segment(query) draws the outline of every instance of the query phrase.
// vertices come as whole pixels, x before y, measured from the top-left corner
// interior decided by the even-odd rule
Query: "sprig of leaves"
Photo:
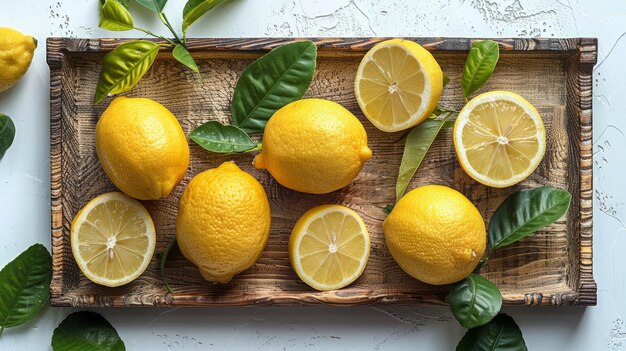
[[[103,317],[98,313],[86,311],[81,311],[70,314],[66,317],[53,332],[51,344],[53,351],[124,351],[125,347],[124,343],[112,325]]]
[[[459,112],[455,110],[438,106],[433,113],[433,117],[445,114],[445,119],[435,119],[429,118],[413,128],[407,136],[403,155],[396,184],[396,201],[400,200],[422,161],[439,133],[444,128],[449,128],[453,126],[449,118],[454,114]],[[499,49],[498,43],[492,40],[484,40],[473,44],[465,63],[461,80],[461,87],[466,98],[482,86],[492,74],[498,61]],[[444,87],[450,82],[449,78],[443,73],[443,83]]]
[[[52,276],[52,260],[48,251],[42,244],[34,244],[5,266],[0,272],[0,336],[4,329],[17,326],[28,322],[41,311],[48,301],[50,296],[49,287]]]
[[[10,117],[4,114],[0,113],[0,160],[2,159],[5,153],[12,144],[14,140],[16,130],[13,122]]]
[[[459,323],[466,328],[471,328],[459,344],[456,350],[494,350],[486,346],[509,345],[511,350],[525,350],[525,346],[518,327],[509,316],[498,315],[502,304],[502,297],[500,291],[492,282],[478,274],[479,269],[487,262],[492,251],[512,244],[553,223],[566,214],[570,204],[571,196],[567,191],[547,186],[517,191],[505,199],[496,210],[490,220],[488,229],[489,237],[489,253],[482,260],[476,271],[465,279],[451,286],[449,296],[450,306],[453,314]],[[501,339],[494,338],[494,331],[504,332]]]
[[[216,6],[229,0],[188,0],[183,11],[182,39],[172,26],[163,10],[167,4],[167,0],[136,0],[139,4],[155,13],[166,28],[171,32],[173,39],[167,38],[156,34],[144,28],[136,27],[131,13],[128,8],[128,0],[100,0],[100,14],[99,27],[113,31],[119,31],[138,30],[163,41],[163,43],[158,44],[146,41],[130,41],[120,45],[105,56],[96,90],[95,103],[99,103],[107,96],[129,91],[137,85],[140,80],[153,64],[160,47],[172,48],[172,57],[195,73],[200,74],[197,64],[187,49],[187,31],[193,23]]]

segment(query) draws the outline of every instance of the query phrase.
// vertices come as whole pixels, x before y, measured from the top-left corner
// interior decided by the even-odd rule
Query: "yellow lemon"
[[[428,185],[414,189],[401,198],[383,223],[383,230],[388,248],[393,257],[402,269],[411,276],[426,283],[435,285],[450,284],[463,279],[473,271],[484,253],[486,242],[486,231],[483,219],[476,207],[462,194],[448,187],[437,185]]]
[[[33,37],[24,35],[16,30],[10,28],[0,27],[0,92],[7,90],[16,84],[18,80],[22,78],[30,66],[37,43]]]
[[[101,116],[96,127],[96,149],[101,164],[106,174],[121,191],[134,198],[142,200],[152,200],[167,197],[173,189],[184,178],[189,162],[189,147],[184,133],[177,119],[167,108],[155,101],[143,98],[133,98],[117,97]]]
[[[391,39],[375,45],[363,58],[358,68],[355,81],[355,93],[357,101],[364,114],[374,126],[383,131],[390,132],[400,131],[414,126],[428,118],[436,107],[443,91],[443,74],[441,68],[429,51],[413,41],[400,39]]]
[[[78,212],[71,225],[70,236],[71,249],[78,266],[88,279],[98,284],[113,287],[122,285],[131,282],[143,273],[148,266],[154,253],[156,242],[156,236],[154,224],[148,212],[138,201],[118,192],[113,192],[101,195],[93,199]]]
[[[306,212],[296,223],[289,238],[289,253],[292,266],[300,278],[311,287],[323,291],[340,289],[354,282],[364,271],[370,252],[370,238],[366,227],[360,216],[352,210],[344,206],[336,205],[321,205],[313,208]]]
[[[216,168],[205,171],[195,176],[189,183],[180,200],[176,224],[176,236],[179,247],[184,256],[198,267],[205,280],[221,283],[228,283],[234,275],[248,269],[259,259],[268,239],[271,219],[269,202],[263,187],[255,178],[240,169],[232,162],[226,162]]]
[[[517,94],[505,91],[492,91],[476,96],[461,110],[456,120],[453,131],[453,140],[456,152],[460,165],[469,176],[484,185],[500,188],[514,185],[526,179],[539,165],[544,155],[546,148],[546,136],[543,122],[536,108],[525,99]]]
[[[316,194],[328,193],[347,186],[359,173],[364,163],[373,156],[367,145],[367,135],[360,121],[349,111],[337,103],[321,99],[305,99],[288,104],[277,111],[270,119],[265,127],[261,153],[254,159],[254,166],[259,169],[267,169],[281,185],[297,191]]]

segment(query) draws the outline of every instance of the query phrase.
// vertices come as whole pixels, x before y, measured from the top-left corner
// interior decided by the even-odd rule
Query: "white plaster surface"
[[[302,36],[374,36],[569,37],[586,36],[599,38],[599,60],[594,72],[594,272],[598,287],[598,306],[588,308],[566,307],[524,307],[503,309],[516,319],[523,331],[529,350],[626,350],[626,327],[622,316],[626,316],[626,194],[623,175],[626,158],[626,121],[623,115],[626,110],[626,71],[624,67],[626,50],[626,0],[258,0],[233,0],[199,21],[190,32],[190,37]],[[464,331],[454,320],[446,307],[405,307],[340,308],[318,307],[275,307],[176,309],[161,308],[107,309],[98,310],[114,325],[130,350],[453,350]],[[97,28],[97,0],[0,0],[0,26],[10,26],[36,37],[40,42],[31,68],[19,85],[0,96],[0,111],[13,117],[17,130],[15,142],[0,163],[0,267],[33,243],[40,242],[50,246],[49,166],[49,71],[45,61],[45,38],[49,36],[91,37],[142,36],[139,32],[113,33]],[[48,350],[53,329],[73,308],[49,308],[39,318],[21,327],[6,330],[0,339],[0,350]],[[156,19],[136,4],[131,5],[137,24],[167,35]],[[170,0],[166,10],[175,27],[179,27],[184,0]]]

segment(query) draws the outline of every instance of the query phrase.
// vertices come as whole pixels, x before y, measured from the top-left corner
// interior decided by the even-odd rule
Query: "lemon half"
[[[524,180],[535,170],[543,158],[546,148],[546,135],[543,122],[536,108],[529,102],[518,94],[505,91],[492,91],[476,96],[461,111],[455,123],[453,131],[453,139],[456,152],[460,165],[471,178],[485,185],[498,188],[511,186]]]
[[[72,223],[70,233],[70,240],[73,255],[80,269],[88,279],[98,284],[113,287],[124,285],[134,280],[144,272],[149,264],[155,250],[156,236],[154,224],[148,212],[141,203],[119,192],[111,192],[99,196],[93,199],[79,211]]]
[[[292,231],[289,241],[289,253],[292,266],[300,278],[307,284],[315,289],[322,291],[340,289],[354,282],[364,271],[370,253],[370,238],[366,227],[360,216],[352,210],[346,207],[338,205],[321,205],[313,208],[306,212],[297,222]]]
[[[441,96],[443,88],[443,72],[431,53],[413,41],[400,39],[392,39],[377,44],[364,56],[358,68],[355,81],[355,93],[357,101],[364,114],[372,124],[382,131],[391,132],[399,131],[415,126],[430,116]]]

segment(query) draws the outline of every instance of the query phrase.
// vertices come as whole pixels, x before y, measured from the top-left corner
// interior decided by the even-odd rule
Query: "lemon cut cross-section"
[[[492,91],[480,95],[471,100],[461,111],[455,123],[453,131],[453,139],[456,153],[461,166],[467,174],[475,180],[485,185],[499,188],[511,186],[525,180],[537,167],[543,158],[546,148],[546,134],[543,122],[536,108],[520,95],[505,91]]]
[[[313,208],[305,213],[297,222],[291,234],[289,242],[289,251],[291,263],[298,276],[307,284],[317,290],[324,291],[340,289],[354,282],[364,271],[370,253],[370,238],[364,222],[357,213],[346,207],[338,205],[324,205]]]
[[[355,95],[361,109],[370,122],[379,129],[386,132],[395,132],[415,126],[430,116],[441,96],[443,87],[443,72],[431,53],[413,41],[400,39],[392,39],[377,44],[364,56],[358,68],[355,80]]]
[[[154,224],[149,214],[143,205],[137,201],[119,192],[113,192],[101,195],[93,199],[79,211],[71,225],[70,238],[73,255],[80,269],[88,279],[98,284],[113,287],[124,285],[134,280],[144,272],[151,260],[155,249],[156,235]]]

